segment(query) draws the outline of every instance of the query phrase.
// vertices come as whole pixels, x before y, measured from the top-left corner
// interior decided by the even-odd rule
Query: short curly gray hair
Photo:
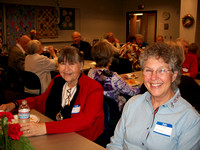
[[[183,59],[181,54],[180,56],[180,53],[181,47],[177,44],[174,42],[173,44],[161,43],[154,43],[146,47],[142,53],[140,55],[140,64],[142,69],[144,69],[144,65],[147,60],[151,57],[154,57],[158,59],[162,58],[163,59],[165,63],[169,64],[173,73],[176,71],[178,72],[177,76],[173,83],[171,85],[172,90],[174,90],[179,87],[177,86],[180,84],[180,80],[182,72],[182,67]]]

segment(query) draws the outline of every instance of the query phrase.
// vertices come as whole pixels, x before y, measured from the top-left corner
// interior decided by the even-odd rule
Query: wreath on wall
[[[186,14],[182,19],[182,23],[184,27],[188,28],[193,25],[194,21],[194,17],[190,14]]]

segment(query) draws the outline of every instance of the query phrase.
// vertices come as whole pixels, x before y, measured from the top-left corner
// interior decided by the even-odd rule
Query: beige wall
[[[76,30],[80,31],[84,40],[91,42],[95,38],[101,39],[104,33],[108,31],[113,32],[116,37],[121,41],[119,42],[125,42],[126,38],[126,12],[131,11],[137,11],[139,6],[142,1],[145,6],[143,11],[147,11],[156,10],[157,12],[157,35],[162,35],[168,40],[174,40],[179,37],[180,29],[180,0],[169,0],[165,1],[159,0],[142,0],[144,1],[138,0],[103,0],[99,1],[89,0],[59,0],[59,6],[61,7],[76,8]],[[50,43],[44,43],[47,45],[52,44],[58,47],[62,47],[65,45],[71,45],[71,36],[72,30],[59,30],[59,37],[56,39],[43,39],[43,42],[52,42]],[[0,0],[0,2],[30,5],[53,6],[57,7],[56,0],[36,0],[32,1],[28,0]],[[164,20],[162,16],[163,12],[167,12],[166,11],[170,13],[170,20]],[[169,24],[169,29],[164,31],[164,26],[165,22]],[[199,41],[200,35],[196,33],[197,40]],[[197,32],[200,30],[198,27]]]
[[[181,0],[181,4],[180,19],[180,37],[182,37],[188,40],[190,42],[188,43],[195,42],[196,28],[196,23],[195,21],[194,23],[191,27],[187,28],[185,28],[182,24],[182,19],[181,21],[182,17],[183,17],[187,14],[191,14],[194,18],[194,19],[196,22],[197,14],[197,4],[198,0]]]

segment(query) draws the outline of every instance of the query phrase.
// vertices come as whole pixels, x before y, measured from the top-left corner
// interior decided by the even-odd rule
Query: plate
[[[33,122],[38,123],[40,120],[41,119],[37,116],[33,114],[30,114],[30,122]],[[14,115],[14,119],[11,120],[13,124],[14,123],[18,123],[18,115]]]
[[[125,81],[131,86],[134,86],[139,85],[139,82],[138,82],[134,80],[136,79],[132,78]]]

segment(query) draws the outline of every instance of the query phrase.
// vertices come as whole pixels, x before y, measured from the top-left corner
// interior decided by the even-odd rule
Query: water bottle
[[[23,100],[21,105],[19,106],[18,113],[18,121],[21,125],[21,123],[25,123],[30,122],[30,109],[28,105],[26,100]]]

